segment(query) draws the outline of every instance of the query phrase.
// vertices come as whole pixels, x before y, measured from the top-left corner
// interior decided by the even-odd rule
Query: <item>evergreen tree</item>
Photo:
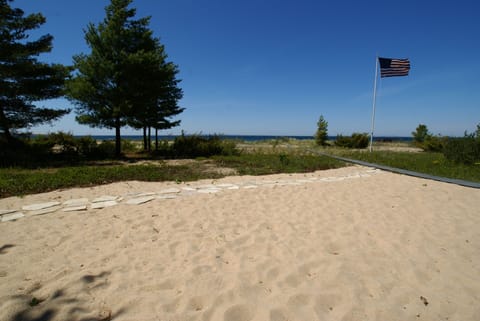
[[[317,130],[315,136],[315,141],[317,145],[322,146],[326,145],[326,143],[328,136],[328,122],[324,119],[323,115],[321,115],[318,122],[317,123]]]
[[[178,66],[170,62],[165,62],[166,56],[163,45],[162,46],[156,38],[154,39],[157,49],[155,58],[142,66],[142,72],[143,78],[136,84],[140,87],[137,93],[139,94],[134,103],[135,107],[129,118],[128,123],[132,128],[143,129],[144,139],[144,150],[150,150],[151,142],[151,128],[155,128],[156,144],[156,149],[158,149],[158,130],[171,128],[179,125],[180,121],[174,121],[170,118],[182,112],[185,109],[178,106],[178,102],[183,96],[183,92],[178,86],[179,80],[175,78],[178,73]]]
[[[427,138],[431,136],[427,127],[425,124],[419,124],[416,129],[415,132],[412,132],[413,141],[415,145],[420,146],[424,143]]]
[[[65,110],[35,107],[34,103],[43,100],[56,98],[62,95],[64,83],[69,74],[69,69],[59,64],[50,64],[39,62],[37,56],[51,51],[53,36],[46,34],[33,41],[27,41],[28,37],[27,31],[39,28],[46,20],[42,14],[38,13],[25,16],[21,9],[12,8],[9,3],[13,0],[0,0],[0,128],[8,142],[13,142],[12,131],[55,120],[70,112]]]
[[[158,151],[158,130],[167,129],[180,125],[180,120],[174,121],[170,119],[184,111],[184,108],[178,106],[178,102],[183,96],[183,91],[177,86],[180,80],[176,79],[176,75],[179,71],[177,66],[171,62],[164,65],[165,76],[164,89],[158,100],[157,99],[158,108],[155,121],[152,127],[155,128],[155,146]]]
[[[152,31],[148,29],[150,17],[133,20],[136,10],[128,8],[133,0],[111,0],[110,5],[106,7],[106,18],[96,26],[90,23],[85,33],[85,39],[92,52],[88,55],[81,54],[74,57],[75,66],[77,70],[76,76],[68,83],[69,97],[77,106],[77,121],[95,127],[115,128],[116,141],[116,156],[121,154],[120,128],[128,124],[134,116],[145,112],[145,107],[155,101],[155,96],[152,91],[160,79],[159,66],[164,59],[163,52],[159,52],[159,42],[152,35]]]

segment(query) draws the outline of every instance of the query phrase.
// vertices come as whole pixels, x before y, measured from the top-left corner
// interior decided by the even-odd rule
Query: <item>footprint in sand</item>
[[[291,273],[284,279],[284,283],[288,285],[289,287],[294,288],[298,287],[302,282],[302,280],[297,273]]]
[[[282,309],[272,309],[270,312],[270,321],[286,321],[290,320],[286,314]]]
[[[247,305],[238,304],[231,307],[226,310],[224,314],[224,320],[227,321],[247,321],[252,320],[255,314],[254,309]]]
[[[171,279],[170,279],[165,280],[165,281],[158,285],[158,289],[161,290],[171,290],[175,289],[176,285],[176,283],[175,281]]]
[[[206,305],[206,298],[202,296],[195,296],[190,299],[187,304],[187,310],[197,312],[204,310]]]
[[[287,305],[291,307],[292,308],[297,308],[308,305],[310,302],[311,297],[309,295],[303,294],[299,293],[301,294],[297,294],[290,297],[287,303]]]

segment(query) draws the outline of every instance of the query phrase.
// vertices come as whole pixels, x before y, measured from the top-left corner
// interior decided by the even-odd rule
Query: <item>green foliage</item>
[[[34,138],[31,142],[32,145],[43,146],[41,147],[51,149],[51,153],[52,152],[59,154],[63,153],[64,154],[77,154],[77,139],[74,138],[72,133],[67,133],[60,131],[55,133],[51,133],[47,135],[40,135]]]
[[[318,122],[317,123],[317,130],[315,134],[315,143],[320,146],[322,146],[326,145],[326,143],[328,136],[328,122],[324,119],[323,115],[321,115]]]
[[[98,146],[97,141],[90,136],[82,136],[84,137],[77,138],[76,142],[78,154],[87,158],[91,158],[94,157],[97,151]]]
[[[466,134],[464,137],[458,138],[449,138],[446,143],[443,152],[445,158],[454,162],[467,165],[471,165],[480,162],[480,139],[475,137],[475,135],[471,134],[470,135]]]
[[[138,147],[132,140],[128,140],[122,139],[121,143],[122,145],[122,151],[132,153],[137,152],[139,151]]]
[[[476,165],[467,165],[455,163],[447,159],[442,153],[434,152],[420,152],[422,153],[407,152],[375,151],[371,153],[367,153],[359,151],[343,151],[340,155],[345,157],[383,165],[424,173],[437,176],[480,182],[480,166]]]
[[[129,180],[148,181],[189,181],[207,178],[218,178],[222,176],[214,173],[206,173],[194,167],[184,166],[174,166],[136,165],[134,166],[122,165],[88,166],[65,167],[58,168],[36,169],[0,168],[0,198],[16,195],[21,195],[51,191],[62,188],[91,186]]]
[[[421,147],[424,151],[435,152],[441,152],[443,149],[445,145],[447,138],[439,135],[438,136],[428,135],[424,139],[423,143],[419,143],[417,146]]]
[[[412,132],[413,140],[414,144],[419,147],[422,147],[422,145],[426,138],[431,135],[428,130],[427,126],[423,124],[419,124],[416,129],[415,132]]]
[[[282,153],[278,154],[274,153],[255,153],[251,154],[247,154],[224,156],[217,156],[211,157],[221,166],[235,168],[240,175],[263,175],[281,173],[302,173],[342,167],[344,163],[328,157],[314,155],[288,154]]]
[[[368,147],[369,143],[369,135],[366,133],[353,133],[350,137],[346,136],[338,135],[334,143],[335,145],[336,146],[346,148],[364,148]]]
[[[38,13],[25,16],[23,10],[11,8],[8,0],[0,0],[0,7],[0,130],[11,145],[14,139],[12,133],[19,129],[53,121],[68,113],[69,109],[63,110],[47,108],[37,108],[33,102],[55,98],[61,96],[65,80],[69,75],[70,69],[59,64],[50,64],[39,62],[37,56],[51,51],[53,37],[49,34],[42,36],[36,40],[28,41],[29,36],[26,32],[38,28],[46,22],[44,16]]]
[[[430,133],[426,125],[422,124],[419,124],[416,129],[416,131],[412,132],[413,140],[413,144],[417,147],[421,148],[425,151],[432,152],[441,152],[445,145],[447,138],[439,135],[435,136]]]
[[[172,156],[176,158],[186,158],[207,157],[215,155],[234,155],[238,154],[235,143],[232,141],[222,140],[220,136],[216,135],[205,137],[198,134],[190,135],[185,135],[182,131],[182,135],[175,138],[171,151]]]
[[[283,154],[279,154],[279,158],[280,164],[284,167],[286,167],[289,163],[289,159],[288,155],[281,153]]]
[[[85,33],[85,39],[92,52],[88,55],[82,54],[74,57],[75,67],[77,72],[74,78],[67,83],[69,98],[76,104],[77,120],[81,123],[96,127],[115,128],[116,156],[120,156],[121,150],[120,129],[127,124],[135,128],[152,128],[163,129],[178,125],[179,121],[171,121],[171,117],[183,111],[177,104],[183,95],[182,90],[177,86],[179,82],[176,78],[178,67],[172,63],[164,61],[167,57],[163,46],[148,27],[151,17],[134,20],[136,10],[128,7],[133,0],[111,0],[110,5],[106,7],[106,17],[99,25],[89,24]]]

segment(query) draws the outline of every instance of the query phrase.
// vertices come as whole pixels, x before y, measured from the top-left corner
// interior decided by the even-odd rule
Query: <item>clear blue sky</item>
[[[381,79],[377,102],[376,135],[409,136],[419,123],[425,123],[434,134],[463,135],[464,130],[473,131],[480,120],[480,0],[377,1],[253,0],[232,1],[218,0],[176,0],[172,1],[134,0],[132,6],[137,9],[137,17],[151,16],[151,28],[165,46],[170,60],[179,65],[184,97],[179,104],[187,109],[178,117],[182,122],[179,127],[161,132],[164,134],[178,134],[182,129],[189,133],[251,134],[262,135],[313,135],[320,113],[329,121],[329,135],[370,131],[373,86],[376,53],[383,57],[410,58],[412,66],[409,76]],[[54,50],[41,58],[44,61],[72,64],[72,55],[90,51],[85,43],[83,31],[89,22],[97,23],[103,20],[108,0],[67,1],[63,0],[15,0],[11,6],[21,8],[27,13],[40,12],[46,16],[47,22],[34,35],[49,33],[54,36]],[[114,134],[112,130],[92,128],[77,124],[73,113],[52,125],[34,128],[33,132],[42,133],[59,130],[71,131],[75,134]],[[73,107],[65,99],[39,104],[54,107]],[[124,128],[122,134],[140,134],[132,129]]]

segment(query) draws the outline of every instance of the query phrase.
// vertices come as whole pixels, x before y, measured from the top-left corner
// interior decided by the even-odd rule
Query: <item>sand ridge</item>
[[[65,213],[61,211],[0,224],[0,320],[105,320],[357,320],[476,320],[480,314],[480,191],[472,189],[379,171],[356,179],[323,179],[355,176],[368,169],[356,166],[309,174],[279,175],[260,177],[231,177],[216,181],[213,185],[265,182],[261,187],[239,189],[150,202],[134,206],[123,203],[99,210]],[[175,188],[173,183],[149,183],[127,182],[87,189],[79,189],[0,200],[0,208],[10,208],[55,199],[62,202],[69,198],[83,197],[91,199],[100,195],[122,195],[129,192]],[[306,180],[317,177],[312,183],[273,185],[267,183],[282,180]],[[32,308],[27,304],[34,298],[41,302]]]

